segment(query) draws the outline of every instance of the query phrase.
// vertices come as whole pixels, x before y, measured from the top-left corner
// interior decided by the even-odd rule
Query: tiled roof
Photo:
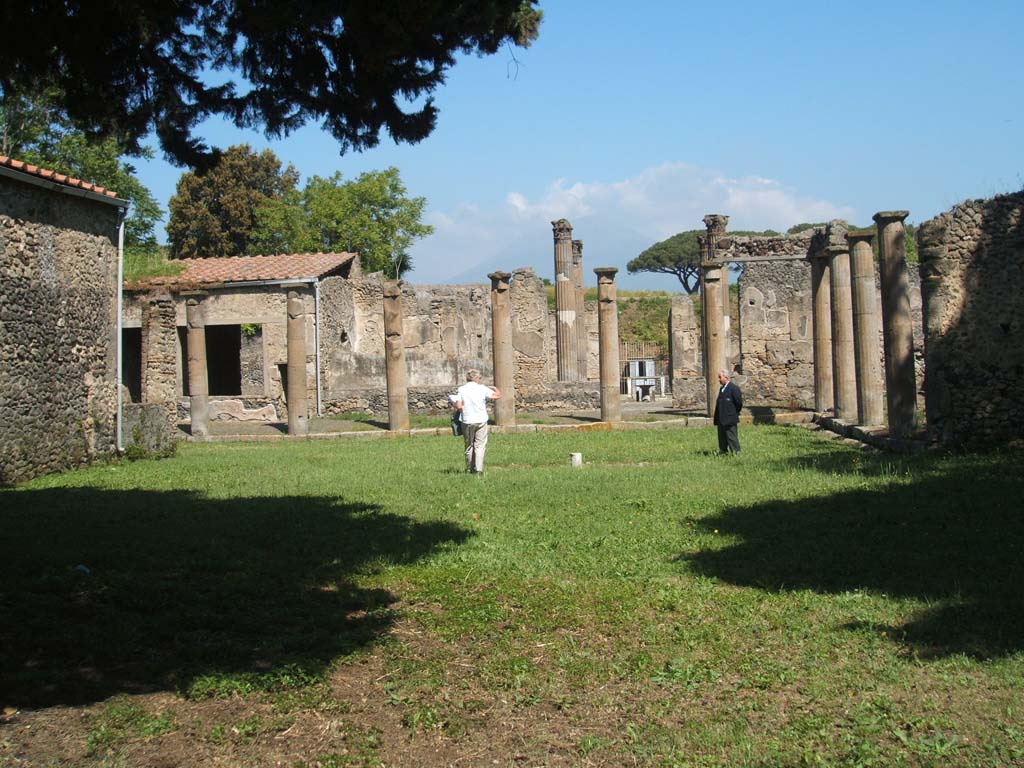
[[[278,281],[325,277],[337,271],[357,258],[354,253],[308,253],[259,256],[216,257],[175,260],[185,268],[177,275],[148,278],[131,283],[129,288],[138,289],[160,286],[175,288],[207,286],[254,281]]]
[[[69,187],[81,189],[87,191],[116,200],[117,196],[115,192],[91,183],[17,160],[0,154],[0,166],[9,168]]]

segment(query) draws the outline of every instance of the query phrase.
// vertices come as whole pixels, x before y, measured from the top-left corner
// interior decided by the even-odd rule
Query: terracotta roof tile
[[[149,278],[131,283],[129,288],[138,289],[160,286],[171,288],[186,288],[219,285],[238,282],[291,280],[326,277],[352,262],[357,256],[352,253],[307,253],[258,256],[217,257],[179,260],[173,262],[185,266],[178,275]]]
[[[0,166],[6,167],[71,187],[82,189],[112,199],[117,199],[116,193],[100,186],[58,173],[49,169],[45,169],[0,154]]]

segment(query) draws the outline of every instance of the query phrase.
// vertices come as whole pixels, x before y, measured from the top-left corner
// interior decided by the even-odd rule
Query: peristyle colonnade
[[[881,290],[876,289],[871,230],[847,231],[843,222],[832,222],[804,255],[729,256],[728,216],[712,214],[703,218],[708,233],[701,238],[702,337],[709,417],[713,412],[718,387],[717,372],[726,367],[728,352],[727,314],[728,292],[725,278],[729,263],[799,258],[810,262],[812,306],[815,406],[819,412],[832,411],[837,419],[867,427],[887,426],[891,437],[907,437],[916,427],[916,388],[909,289],[905,251],[905,210],[876,213]],[[882,331],[885,366],[884,381],[879,369],[879,327]],[[883,390],[887,407],[887,423],[883,424]]]

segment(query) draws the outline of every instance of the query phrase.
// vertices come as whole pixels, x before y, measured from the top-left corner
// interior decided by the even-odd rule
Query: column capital
[[[395,298],[401,296],[401,281],[397,280],[387,280],[383,282],[383,294],[385,298]]]
[[[703,217],[703,221],[709,234],[717,236],[724,236],[729,219],[729,216],[720,214],[708,214]]]
[[[909,211],[901,210],[896,210],[892,211],[882,211],[874,214],[873,219],[877,224],[882,225],[897,222],[902,223],[905,218],[909,215]]]
[[[849,245],[846,243],[831,243],[824,248],[824,253],[829,257],[836,256],[849,253]]]
[[[854,243],[861,242],[866,242],[870,245],[875,236],[875,232],[872,230],[861,229],[848,231],[845,236],[849,246],[852,247]]]
[[[555,241],[571,240],[572,228],[570,223],[567,219],[562,218],[551,222],[553,231]]]
[[[583,240],[574,239],[572,242],[572,255],[574,263],[581,263],[583,256]]]
[[[500,291],[509,289],[509,281],[511,277],[511,273],[503,271],[497,271],[488,274],[488,277],[491,281],[491,289]]]
[[[615,276],[618,272],[618,268],[610,267],[599,267],[594,269],[594,273],[597,275],[599,282],[609,283],[614,281]]]

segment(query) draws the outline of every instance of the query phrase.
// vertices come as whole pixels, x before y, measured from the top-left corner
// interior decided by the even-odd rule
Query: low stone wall
[[[9,484],[47,473],[72,468],[116,452],[117,365],[116,318],[118,208],[106,203],[43,188],[6,176],[0,176],[0,484]]]
[[[926,414],[930,437],[950,446],[989,447],[1024,437],[1024,192],[983,200],[970,200],[921,225],[918,234],[925,328]]]
[[[173,455],[177,442],[182,436],[177,427],[177,411],[166,404],[142,404],[125,402],[122,415],[123,437],[123,445],[126,456],[151,457],[163,457]]]

